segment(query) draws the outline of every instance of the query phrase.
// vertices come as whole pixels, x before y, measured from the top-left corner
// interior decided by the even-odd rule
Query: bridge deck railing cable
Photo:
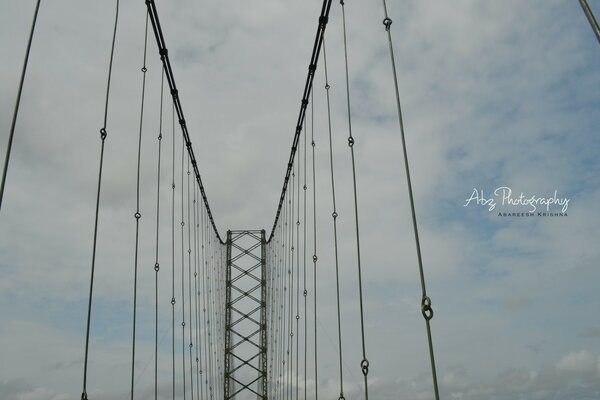
[[[181,103],[175,81],[173,72],[169,58],[167,49],[158,14],[154,0],[145,0],[147,6],[150,19],[157,43],[161,60],[162,61],[170,91],[184,139],[187,150],[202,197],[202,199],[205,205],[209,219],[215,234],[221,244],[225,244],[218,231],[208,201],[204,187],[190,139]]]

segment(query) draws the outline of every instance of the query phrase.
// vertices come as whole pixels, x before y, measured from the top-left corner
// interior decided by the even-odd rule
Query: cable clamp
[[[432,319],[433,315],[433,310],[431,306],[431,300],[428,296],[424,295],[422,299],[421,305],[421,309],[423,317],[428,321]]]
[[[392,20],[388,17],[386,17],[383,21],[383,23],[385,27],[386,31],[389,31],[392,24]]]

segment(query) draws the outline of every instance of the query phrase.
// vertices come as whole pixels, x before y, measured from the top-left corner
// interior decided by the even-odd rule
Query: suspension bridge
[[[313,21],[316,31],[295,123],[288,128],[291,141],[288,163],[282,167],[283,183],[272,223],[265,229],[242,227],[219,232],[196,154],[191,139],[194,127],[186,121],[187,112],[180,92],[185,86],[178,85],[168,43],[169,32],[163,29],[155,0],[146,0],[140,11],[145,13],[136,164],[136,208],[132,214],[135,225],[132,300],[130,384],[130,399],[139,398],[137,383],[139,360],[135,350],[140,334],[138,330],[138,276],[149,272],[140,262],[141,252],[150,250],[140,243],[140,235],[152,235],[154,320],[154,355],[153,360],[154,398],[226,399],[307,399],[307,385],[312,384],[315,400],[319,395],[319,346],[323,346],[318,327],[318,281],[321,268],[332,268],[335,272],[335,335],[338,400],[346,399],[344,388],[346,364],[340,294],[340,276],[354,273],[358,284],[356,312],[360,322],[359,341],[351,346],[360,349],[360,363],[350,366],[360,377],[360,398],[369,399],[370,370],[368,336],[365,319],[363,276],[368,273],[369,265],[361,256],[361,227],[357,173],[362,163],[355,152],[356,139],[352,127],[351,60],[344,0],[334,3],[341,16],[339,29],[343,39],[340,43],[329,43],[326,34],[331,27],[332,0],[324,0]],[[432,331],[433,305],[426,289],[426,278],[412,188],[409,151],[406,144],[392,32],[392,12],[383,0],[381,7],[381,31],[389,51],[389,81],[393,89],[401,149],[397,154],[403,161],[415,248],[421,295],[419,300],[427,346],[421,350],[430,367],[431,396],[440,399]],[[331,90],[327,51],[332,46],[340,46],[345,75],[334,80],[344,88],[344,118],[347,122],[345,143],[351,180],[352,224],[344,227],[353,237],[352,249],[354,266],[341,264],[340,255],[336,181],[339,172],[335,169],[332,120]],[[103,120],[98,133],[99,139],[97,179],[85,340],[81,400],[90,399],[89,372],[92,324],[97,318],[94,307],[95,276],[102,273],[102,265],[97,262],[97,248],[109,245],[98,240],[98,229],[102,226],[104,168],[108,142],[111,138],[112,99],[111,94],[116,42],[120,32],[119,5],[117,0],[108,65],[104,95]],[[0,195],[1,206],[21,93],[39,7],[39,0],[36,7],[11,130]],[[315,89],[324,87],[324,101],[318,104],[326,122],[326,139],[315,140]],[[142,154],[142,141],[150,140],[144,114],[157,114],[154,154]],[[321,145],[327,155],[328,174],[317,176],[315,151]],[[142,162],[153,163],[155,179],[150,190],[141,181]],[[150,57],[160,58],[160,82],[150,83],[147,76]],[[159,383],[166,378],[159,375],[159,366],[168,365],[171,372],[169,397],[159,391]],[[148,110],[147,87],[151,84],[159,84],[158,110]],[[321,240],[317,227],[325,218],[333,234],[332,243]],[[587,2],[580,0],[581,6],[600,42],[600,31]],[[170,308],[170,326],[160,326],[159,306],[166,302]],[[330,215],[318,215],[317,203],[331,204]],[[153,197],[154,209],[141,209],[141,198]],[[159,358],[159,348],[169,342],[170,359]],[[317,180],[327,180],[330,191],[317,193]],[[323,252],[330,252],[332,262],[324,265],[319,258]],[[324,77],[323,85],[314,81],[319,71]]]

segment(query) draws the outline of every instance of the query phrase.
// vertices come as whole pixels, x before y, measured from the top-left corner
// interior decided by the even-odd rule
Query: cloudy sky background
[[[461,1],[394,1],[389,3],[413,183],[428,289],[435,312],[432,327],[443,399],[600,399],[599,246],[600,160],[600,48],[577,1]],[[42,4],[25,85],[0,222],[0,399],[71,399],[80,398],[95,194],[105,85],[114,10],[113,2],[59,0]],[[193,145],[219,231],[223,237],[227,229],[271,229],[289,153],[321,2],[241,1],[185,1],[157,3]],[[357,162],[365,288],[370,389],[375,399],[433,399],[424,323],[419,310],[420,290],[387,44],[381,3],[346,1],[353,121]],[[88,388],[93,398],[122,399],[128,398],[133,262],[136,160],[145,6],[140,2],[122,2],[106,146]],[[341,255],[346,399],[360,399],[360,348],[352,193],[346,119],[340,5],[334,1],[327,33]],[[315,128],[319,229],[320,394],[337,396],[335,337],[332,230],[323,66],[319,66],[315,90]],[[4,155],[34,1],[4,3],[0,19],[0,123],[0,149]],[[571,198],[566,218],[502,218],[480,206],[462,207],[475,188],[489,196],[500,185],[541,196],[557,194]],[[151,392],[153,346],[153,321],[153,218],[141,219],[140,332],[137,370],[140,399]],[[153,39],[149,47],[146,113],[142,161],[142,216],[154,215],[160,64]],[[170,335],[170,280],[162,274],[161,334]],[[169,345],[166,338],[159,353],[162,390],[170,391]],[[163,201],[167,204],[170,171],[164,168]],[[169,254],[167,231],[162,232],[163,254]],[[169,226],[168,209],[163,209],[163,226]],[[598,17],[600,3],[590,0]]]

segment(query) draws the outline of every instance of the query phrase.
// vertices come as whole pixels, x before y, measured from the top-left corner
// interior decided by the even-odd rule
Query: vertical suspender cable
[[[134,267],[133,307],[132,345],[131,380],[131,386],[130,390],[131,400],[134,400],[134,383],[135,361],[136,339],[137,300],[137,282],[138,262],[139,240],[139,221],[141,217],[140,208],[140,185],[141,147],[143,128],[144,107],[145,99],[146,75],[147,69],[146,65],[148,26],[148,13],[146,12],[143,59],[143,66],[141,69],[143,75],[142,82],[141,105],[139,129],[138,142],[137,171],[136,186],[136,211],[134,215],[136,223],[135,244]]]
[[[172,196],[171,225],[171,234],[172,244],[171,248],[172,262],[172,295],[171,299],[172,317],[172,399],[175,400],[175,379],[176,375],[175,352],[175,306],[176,302],[175,295],[175,191],[176,187],[175,182],[175,160],[176,156],[175,149],[175,107],[173,102],[172,107],[172,187]]]
[[[296,240],[296,386],[296,400],[298,400],[299,392],[299,361],[300,357],[299,350],[299,328],[300,312],[299,308],[300,302],[300,233],[300,180],[301,176],[300,169],[301,165],[300,157],[298,157],[297,180],[297,188],[296,192],[297,200]]]
[[[87,374],[89,347],[90,328],[94,278],[96,254],[98,223],[100,198],[102,177],[104,149],[105,141],[107,134],[107,122],[109,99],[111,79],[117,28],[118,24],[119,6],[119,0],[116,0],[116,6],[114,27],[112,40],[108,73],[106,96],[104,111],[104,119],[103,126],[100,130],[101,145],[99,167],[95,214],[91,271],[87,318],[85,348],[83,381],[82,400],[87,400]]]
[[[181,220],[180,224],[181,226],[181,288],[182,310],[182,320],[181,324],[182,330],[182,366],[183,388],[183,398],[186,399],[186,382],[185,359],[185,294],[184,253],[184,228],[185,224],[184,219],[184,167],[185,152],[184,139],[182,136],[181,169]]]
[[[191,399],[194,400],[194,391],[193,368],[192,356],[193,348],[193,336],[192,301],[192,282],[191,265],[191,227],[190,196],[190,167],[189,154],[188,152],[187,173],[187,217],[188,239],[188,291],[189,299],[188,297],[189,309],[189,337],[190,341],[189,346],[189,355],[190,377],[190,383]]]
[[[155,272],[155,350],[154,359],[155,363],[154,368],[154,388],[155,400],[158,398],[158,316],[158,274],[160,269],[159,260],[159,236],[160,214],[160,187],[161,165],[161,152],[162,134],[163,112],[164,73],[164,69],[163,67],[161,77],[160,113],[159,124],[158,146],[157,179],[157,201],[156,224],[156,229],[155,262],[154,268]]]
[[[328,130],[329,144],[330,166],[332,194],[332,203],[333,207],[332,218],[334,234],[334,248],[335,264],[336,286],[337,316],[338,338],[339,362],[340,386],[339,400],[344,399],[343,388],[343,367],[342,344],[341,311],[340,297],[339,276],[338,242],[337,233],[337,216],[335,186],[332,144],[332,131],[331,122],[330,99],[330,93],[329,95],[330,85],[328,79],[327,61],[325,39],[323,41],[323,56],[327,105]]]
[[[0,208],[1,210],[7,174],[10,157],[14,135],[16,124],[20,103],[29,57],[40,5],[40,0],[37,0],[32,23],[24,60],[17,96],[15,104],[9,137],[2,174],[2,180],[0,184]]]
[[[405,140],[405,136],[402,116],[396,67],[391,32],[391,27],[392,21],[388,16],[386,0],[383,0],[383,5],[385,17],[383,23],[387,32],[393,75],[398,117],[405,169],[411,209],[412,219],[418,262],[422,292],[421,309],[426,325],[431,366],[434,391],[436,400],[439,400],[439,394],[431,330],[430,325],[430,321],[433,316],[433,310],[431,306],[431,301],[426,292],[424,273],[419,239],[413,195]]]
[[[354,149],[354,139],[352,133],[352,124],[350,98],[349,71],[348,62],[347,37],[346,26],[345,5],[344,0],[340,0],[343,22],[344,54],[345,66],[346,88],[347,109],[348,121],[348,144],[350,149],[352,165],[353,188],[354,200],[355,222],[357,250],[358,279],[359,287],[359,296],[360,314],[361,332],[362,354],[361,368],[364,379],[364,386],[365,400],[368,400],[368,382],[369,362],[366,355],[366,350],[364,320],[363,293],[360,242],[358,208],[357,192],[356,173]]]
[[[304,400],[307,399],[307,352],[308,339],[307,334],[308,334],[307,301],[307,295],[308,295],[306,283],[306,264],[307,234],[306,228],[307,224],[306,214],[307,212],[307,200],[306,196],[307,187],[306,183],[307,165],[307,139],[306,118],[304,121],[304,142],[303,151],[304,155],[303,170],[303,244],[303,286],[304,308],[304,376],[303,374],[304,382]]]
[[[317,346],[318,342],[317,337],[317,276],[317,263],[318,259],[317,254],[317,215],[316,192],[315,158],[315,148],[316,144],[314,140],[314,97],[311,93],[312,100],[311,105],[312,122],[311,133],[312,159],[312,175],[313,197],[313,258],[312,256],[313,264],[313,288],[314,292],[313,296],[314,306],[314,314],[315,318],[314,323],[314,364],[315,386],[315,400],[318,400],[318,350]]]

